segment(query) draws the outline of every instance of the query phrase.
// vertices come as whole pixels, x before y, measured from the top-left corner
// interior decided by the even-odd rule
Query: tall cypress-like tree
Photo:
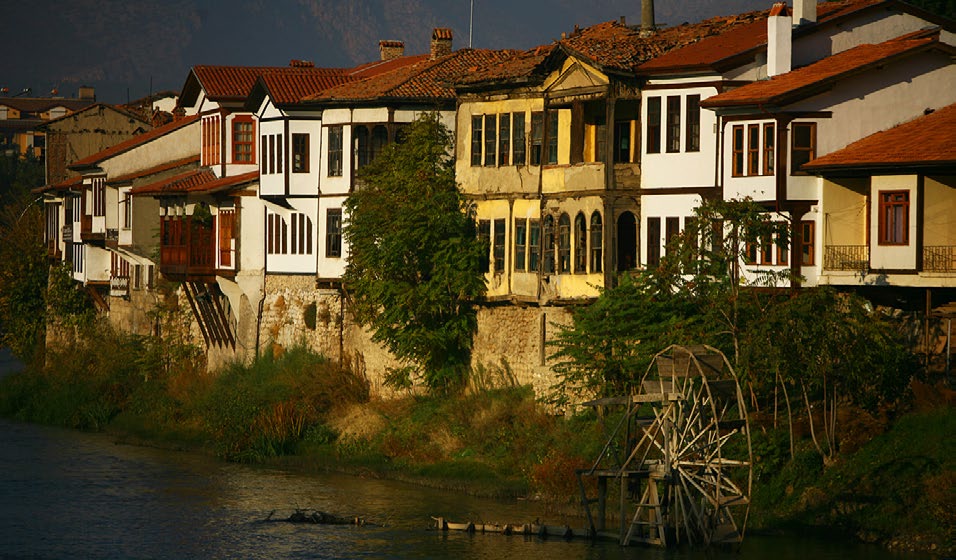
[[[403,141],[388,146],[379,157],[360,173],[361,184],[345,203],[348,219],[343,233],[350,248],[349,262],[344,278],[351,309],[357,321],[373,331],[373,340],[384,344],[404,365],[389,372],[388,381],[395,386],[407,386],[418,379],[434,392],[455,389],[465,380],[473,335],[477,326],[475,300],[486,292],[481,262],[485,262],[488,246],[477,238],[474,220],[455,182],[451,134],[436,114],[425,114],[406,128]]]

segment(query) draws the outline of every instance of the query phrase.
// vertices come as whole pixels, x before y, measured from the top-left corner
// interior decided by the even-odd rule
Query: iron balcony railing
[[[824,269],[838,271],[860,271],[867,270],[869,266],[869,247],[866,245],[830,245],[825,247],[824,260]]]

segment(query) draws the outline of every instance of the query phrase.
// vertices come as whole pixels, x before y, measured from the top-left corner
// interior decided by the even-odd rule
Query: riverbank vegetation
[[[95,335],[96,345],[81,341],[48,351],[45,365],[6,377],[0,385],[0,414],[14,419],[91,430],[107,430],[123,441],[210,452],[230,461],[267,462],[301,469],[327,469],[406,480],[489,496],[516,496],[542,499],[542,510],[573,511],[579,497],[574,470],[588,467],[603,445],[605,430],[615,419],[580,410],[568,416],[556,416],[525,387],[517,385],[506,368],[472,372],[469,388],[456,394],[426,394],[386,400],[370,399],[366,380],[301,347],[261,358],[249,366],[234,365],[217,374],[205,373],[198,349],[113,332],[101,325],[86,335]],[[956,428],[956,414],[938,393],[919,383],[893,406],[870,412],[854,405],[841,408],[838,421],[843,426],[840,456],[826,462],[813,443],[806,415],[795,414],[793,430],[766,408],[752,415],[756,481],[751,529],[770,530],[798,526],[836,527],[864,539],[907,548],[953,553],[955,449],[951,435]]]

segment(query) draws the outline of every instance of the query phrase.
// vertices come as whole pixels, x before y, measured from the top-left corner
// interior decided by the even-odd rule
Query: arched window
[[[360,168],[366,166],[371,161],[370,156],[370,151],[369,132],[367,127],[363,126],[356,126],[354,132],[355,137],[356,163],[356,168]]]
[[[603,267],[603,227],[601,214],[597,211],[594,211],[591,216],[590,225],[590,259],[591,257],[590,269],[591,273],[598,273],[602,271]]]
[[[384,125],[378,125],[374,127],[371,138],[371,147],[370,162],[375,160],[379,156],[386,145],[387,145],[389,137],[387,129]]]
[[[562,213],[559,219],[558,232],[558,251],[559,273],[569,273],[571,269],[571,224],[568,214]]]
[[[576,216],[574,224],[574,273],[584,273],[587,269],[587,225],[585,217],[583,213],[579,212]]]
[[[553,217],[549,215],[543,219],[543,237],[542,256],[543,264],[542,268],[544,273],[551,274],[555,272],[555,244],[554,221]]]

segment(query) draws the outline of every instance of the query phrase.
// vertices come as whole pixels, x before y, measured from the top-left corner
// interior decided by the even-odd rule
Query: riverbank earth
[[[200,450],[230,461],[271,465],[307,472],[335,471],[398,480],[475,495],[536,500],[548,510],[565,516],[579,511],[575,469],[589,466],[605,442],[607,421],[587,412],[557,417],[536,401],[530,389],[502,384],[477,388],[454,395],[410,396],[387,400],[369,399],[367,386],[346,371],[304,350],[291,351],[246,367],[233,366],[213,377],[197,367],[162,368],[143,359],[124,361],[107,348],[97,352],[48,357],[45,369],[30,368],[0,380],[0,415],[24,421],[109,432],[116,440],[165,448]],[[826,466],[808,438],[806,426],[795,425],[794,455],[790,457],[789,432],[764,411],[752,413],[755,481],[748,531],[759,533],[790,532],[811,528],[824,529],[894,549],[924,551],[941,556],[956,555],[956,441],[956,413],[944,390],[917,384],[906,403],[874,413],[845,409],[839,419],[842,437],[840,451]]]

